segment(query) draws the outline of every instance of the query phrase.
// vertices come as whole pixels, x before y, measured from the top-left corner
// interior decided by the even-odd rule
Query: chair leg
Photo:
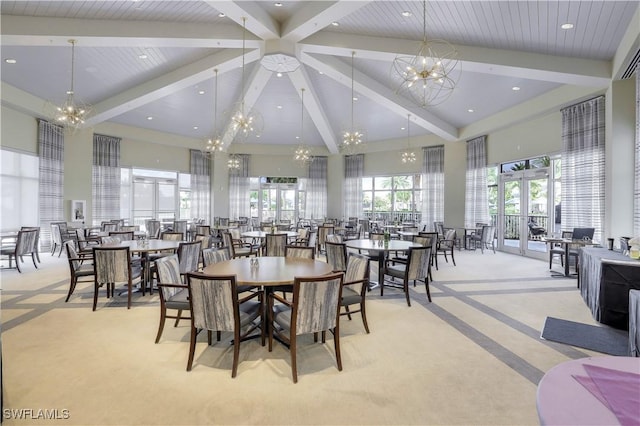
[[[182,310],[178,310],[177,318],[176,318],[175,322],[174,327],[177,327],[179,322],[181,318]]]
[[[409,290],[408,281],[405,277],[403,285],[403,289],[405,293],[407,303],[409,307],[411,306],[409,294]]]
[[[94,283],[94,293],[93,306],[92,310],[94,311],[96,310],[98,294],[99,289],[99,285],[95,282]]]
[[[352,320],[351,314],[349,310],[349,306],[347,305],[346,305],[344,307],[347,314],[348,319],[351,320]]]
[[[365,303],[364,299],[361,303],[360,307],[360,311],[364,327],[367,334],[369,334],[370,333],[366,316]]]
[[[334,330],[333,329],[334,343],[336,356],[337,366],[339,371],[342,371],[342,366],[341,355],[339,337],[339,327],[337,324]]]
[[[297,340],[295,335],[291,335],[293,336],[290,336],[290,344],[291,362],[292,374],[293,382],[297,384],[297,369],[296,350],[296,342]]]
[[[70,286],[67,297],[66,296],[65,303],[70,299],[70,297],[74,291],[77,283],[77,277],[72,277],[70,282]]]
[[[232,378],[235,378],[237,373],[238,363],[239,354],[240,338],[240,331],[238,326],[234,331],[234,350],[233,359],[232,374]]]
[[[430,302],[432,301],[431,299],[429,285],[428,279],[425,279],[425,283],[426,291],[429,303]]]
[[[132,290],[132,284],[131,279],[129,279],[128,286],[128,298],[127,309],[129,309],[131,308]]]
[[[197,332],[196,328],[195,328],[192,323],[191,328],[190,345],[188,361],[187,366],[187,371],[191,371],[194,357],[196,341]]]
[[[451,255],[452,261],[454,265],[455,267],[456,265],[454,255],[454,250],[452,246],[451,251]]]
[[[34,253],[31,253],[32,260],[34,265],[37,270],[38,268],[38,267],[36,263],[36,259]]]
[[[156,345],[158,343],[162,334],[165,323],[166,317],[166,308],[163,306],[161,306],[160,313],[160,319],[159,326],[157,334],[155,341]]]

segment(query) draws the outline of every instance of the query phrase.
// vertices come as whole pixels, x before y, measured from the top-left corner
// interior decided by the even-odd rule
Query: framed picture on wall
[[[86,200],[71,200],[71,222],[84,222],[85,220],[86,204]]]

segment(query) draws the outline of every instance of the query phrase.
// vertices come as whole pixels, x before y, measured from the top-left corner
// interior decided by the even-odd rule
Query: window
[[[497,223],[498,207],[498,166],[491,166],[487,168],[488,195],[489,213],[491,220],[492,225]]]
[[[39,226],[38,208],[39,204],[39,159],[36,155],[25,154],[1,149],[1,168],[0,173],[1,181],[2,201],[0,230],[5,231],[18,230],[22,226]]]
[[[362,179],[363,201],[363,212],[366,218],[376,220],[401,221],[414,221],[419,224],[421,217],[419,207],[421,204],[421,175],[398,175],[396,176],[386,176],[366,177]]]

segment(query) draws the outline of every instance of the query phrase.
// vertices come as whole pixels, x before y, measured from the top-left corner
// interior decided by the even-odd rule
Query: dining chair
[[[250,337],[254,330],[261,328],[261,343],[264,347],[265,339],[265,333],[263,323],[263,292],[249,293],[240,298],[235,276],[211,276],[198,273],[189,273],[187,276],[191,318],[191,329],[189,353],[187,371],[191,371],[195,353],[196,339],[198,332],[204,329],[208,331],[208,344],[212,345],[212,331],[217,331],[217,342],[221,337],[221,332],[232,332],[234,350],[232,372],[232,378],[236,377],[238,365],[240,342]]]
[[[342,364],[340,352],[339,335],[340,302],[342,294],[343,273],[335,273],[317,277],[295,277],[293,287],[293,299],[289,301],[275,293],[269,293],[268,308],[269,322],[272,332],[269,333],[269,351],[272,351],[274,335],[288,346],[290,351],[293,382],[297,384],[297,339],[299,335],[314,333],[316,340],[319,332],[331,331],[333,335],[335,352],[338,370],[342,372]],[[276,306],[275,301],[280,303]]]
[[[437,241],[437,233],[423,233],[426,235],[414,235],[411,242],[427,247],[431,247],[432,255],[436,247]],[[408,255],[402,255],[396,256],[390,259],[391,264],[400,263],[406,264],[408,260]],[[429,268],[429,279],[433,280],[432,275],[431,268]],[[430,258],[431,265],[433,261],[433,254]],[[416,282],[414,280],[414,287],[416,286]]]
[[[549,250],[549,269],[553,268],[552,267],[552,262],[555,255],[558,255],[560,258],[561,266],[564,266],[564,258],[565,252],[563,244],[559,243],[551,243]],[[561,239],[572,239],[572,231],[561,231]]]
[[[210,236],[212,235],[211,230],[211,226],[209,225],[198,225],[195,227],[195,231],[196,235],[201,235]]]
[[[264,256],[285,256],[285,248],[287,244],[287,234],[281,233],[283,234],[265,234],[265,243]]]
[[[93,247],[94,269],[94,290],[93,311],[96,310],[99,288],[105,286],[107,291],[107,298],[114,297],[115,285],[120,284],[126,284],[128,296],[127,301],[127,308],[130,309],[134,281],[139,282],[142,286],[142,268],[138,266],[132,268],[131,261],[131,255],[129,247]]]
[[[187,227],[188,221],[186,220],[174,220],[173,225],[172,231],[174,232],[181,233],[182,235],[182,240],[187,240]]]
[[[114,232],[118,230],[118,223],[116,222],[106,221],[101,223],[101,231],[104,232]]]
[[[408,283],[411,281],[424,281],[429,302],[431,302],[428,277],[430,266],[431,247],[409,247],[408,260],[406,264],[397,264],[393,265],[387,262],[384,269],[384,276],[388,275],[394,278],[401,278],[403,281],[401,286],[397,285],[392,282],[385,281],[384,277],[380,279],[380,295],[383,296],[384,288],[388,287],[403,288],[408,306],[411,306]]]
[[[342,272],[346,271],[347,265],[347,252],[345,243],[335,243],[327,241],[325,243],[326,255],[327,263],[332,266],[332,271],[337,272],[339,271]]]
[[[147,220],[145,224],[147,235],[149,239],[157,239],[161,236],[160,235],[161,224],[159,220]]]
[[[285,257],[289,257],[311,259],[315,259],[315,247],[308,247],[293,245],[286,245],[285,248]]]
[[[296,232],[298,232],[296,236],[290,244],[293,245],[304,246],[308,246],[309,235],[310,231],[309,228],[303,227],[299,227]]]
[[[337,234],[328,234],[325,239],[325,244],[326,242],[337,243],[341,243],[343,242],[343,238],[341,235]]]
[[[419,231],[418,235],[421,236],[427,236],[431,238],[432,245],[431,260],[431,265],[436,267],[436,270],[438,270],[437,255],[436,256],[437,250],[437,245],[439,237],[438,233],[437,232],[425,231]]]
[[[339,314],[345,316],[350,320],[352,314],[360,312],[365,330],[367,334],[370,333],[366,316],[365,301],[367,291],[369,287],[369,274],[370,260],[366,256],[354,253],[349,253],[346,270],[344,276],[340,306],[345,310]],[[358,309],[354,310],[349,309],[354,305],[359,305]]]
[[[197,271],[199,266],[201,248],[202,246],[199,241],[193,241],[191,242],[181,242],[178,247],[177,252],[180,274],[183,278],[183,282],[186,282],[186,274],[188,273]]]
[[[35,255],[36,259],[38,263],[42,263],[41,262],[39,255],[39,250],[40,232],[41,228],[38,226],[21,226],[20,230],[26,231],[35,230],[36,232],[36,236],[33,248],[33,252]]]
[[[332,225],[324,225],[318,227],[317,244],[317,253],[324,253],[325,249],[325,243],[327,235],[334,234],[335,232],[335,227]]]
[[[84,255],[88,256],[92,256],[92,246],[100,244],[101,241],[99,237],[90,237],[88,240],[85,234],[85,230],[80,228],[76,229],[77,249],[78,253],[81,257]]]
[[[92,257],[80,256],[76,250],[75,243],[72,241],[65,242],[65,247],[69,265],[70,273],[70,283],[68,293],[64,303],[68,302],[75,289],[78,282],[82,278],[93,277],[89,280],[84,280],[87,282],[91,282],[95,280],[93,279],[94,273],[94,267],[93,263],[84,263],[82,262],[92,260]]]
[[[456,265],[454,255],[454,250],[456,242],[456,229],[447,229],[444,234],[444,237],[437,242],[436,251],[436,255],[444,255],[445,260],[448,264],[448,253],[450,256],[455,267]]]
[[[59,249],[58,256],[59,258],[63,250],[63,244],[67,241],[73,240],[73,238],[66,232],[63,233],[60,228],[63,223],[66,230],[66,222],[52,222],[51,227],[52,248],[51,255],[55,255],[55,252]]]
[[[488,249],[490,245],[495,254],[495,226],[487,225],[483,225],[479,233],[475,233],[469,236],[469,240],[474,242],[474,247],[480,246],[481,250],[481,253],[484,253],[484,248]]]
[[[203,250],[203,263],[204,267],[223,261],[230,260],[229,250],[226,248],[209,248]]]
[[[3,246],[0,250],[0,254],[8,257],[9,267],[7,268],[11,268],[12,259],[15,259],[16,268],[20,274],[21,273],[20,264],[21,260],[24,264],[23,256],[31,256],[35,268],[38,269],[36,262],[36,258],[35,254],[36,250],[36,242],[38,234],[37,230],[34,229],[30,230],[24,230],[18,231],[15,243],[11,245]]]
[[[156,260],[157,284],[159,290],[160,300],[160,320],[155,342],[157,344],[161,337],[164,327],[167,318],[176,320],[174,326],[176,328],[180,319],[190,319],[190,317],[182,317],[182,311],[190,311],[190,306],[187,285],[182,282],[180,271],[180,264],[178,259],[178,255],[174,254]],[[167,314],[168,309],[178,312],[174,315]]]
[[[256,256],[258,252],[256,252],[251,244],[242,242],[241,240],[237,241],[233,240],[229,232],[223,232],[223,245],[229,252],[231,258],[244,257]]]
[[[121,241],[132,241],[134,238],[134,232],[132,231],[110,231],[109,234],[110,237],[118,238]]]

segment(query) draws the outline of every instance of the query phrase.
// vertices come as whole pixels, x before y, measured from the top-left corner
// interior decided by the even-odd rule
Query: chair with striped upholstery
[[[191,319],[182,317],[182,311],[190,311],[187,285],[183,283],[181,278],[179,261],[177,255],[174,254],[155,260],[158,286],[160,297],[160,319],[158,331],[156,336],[155,343],[158,343],[162,334],[166,318],[175,319],[176,321],[174,326],[176,328],[180,319]],[[167,309],[177,310],[177,315],[167,315]]]

